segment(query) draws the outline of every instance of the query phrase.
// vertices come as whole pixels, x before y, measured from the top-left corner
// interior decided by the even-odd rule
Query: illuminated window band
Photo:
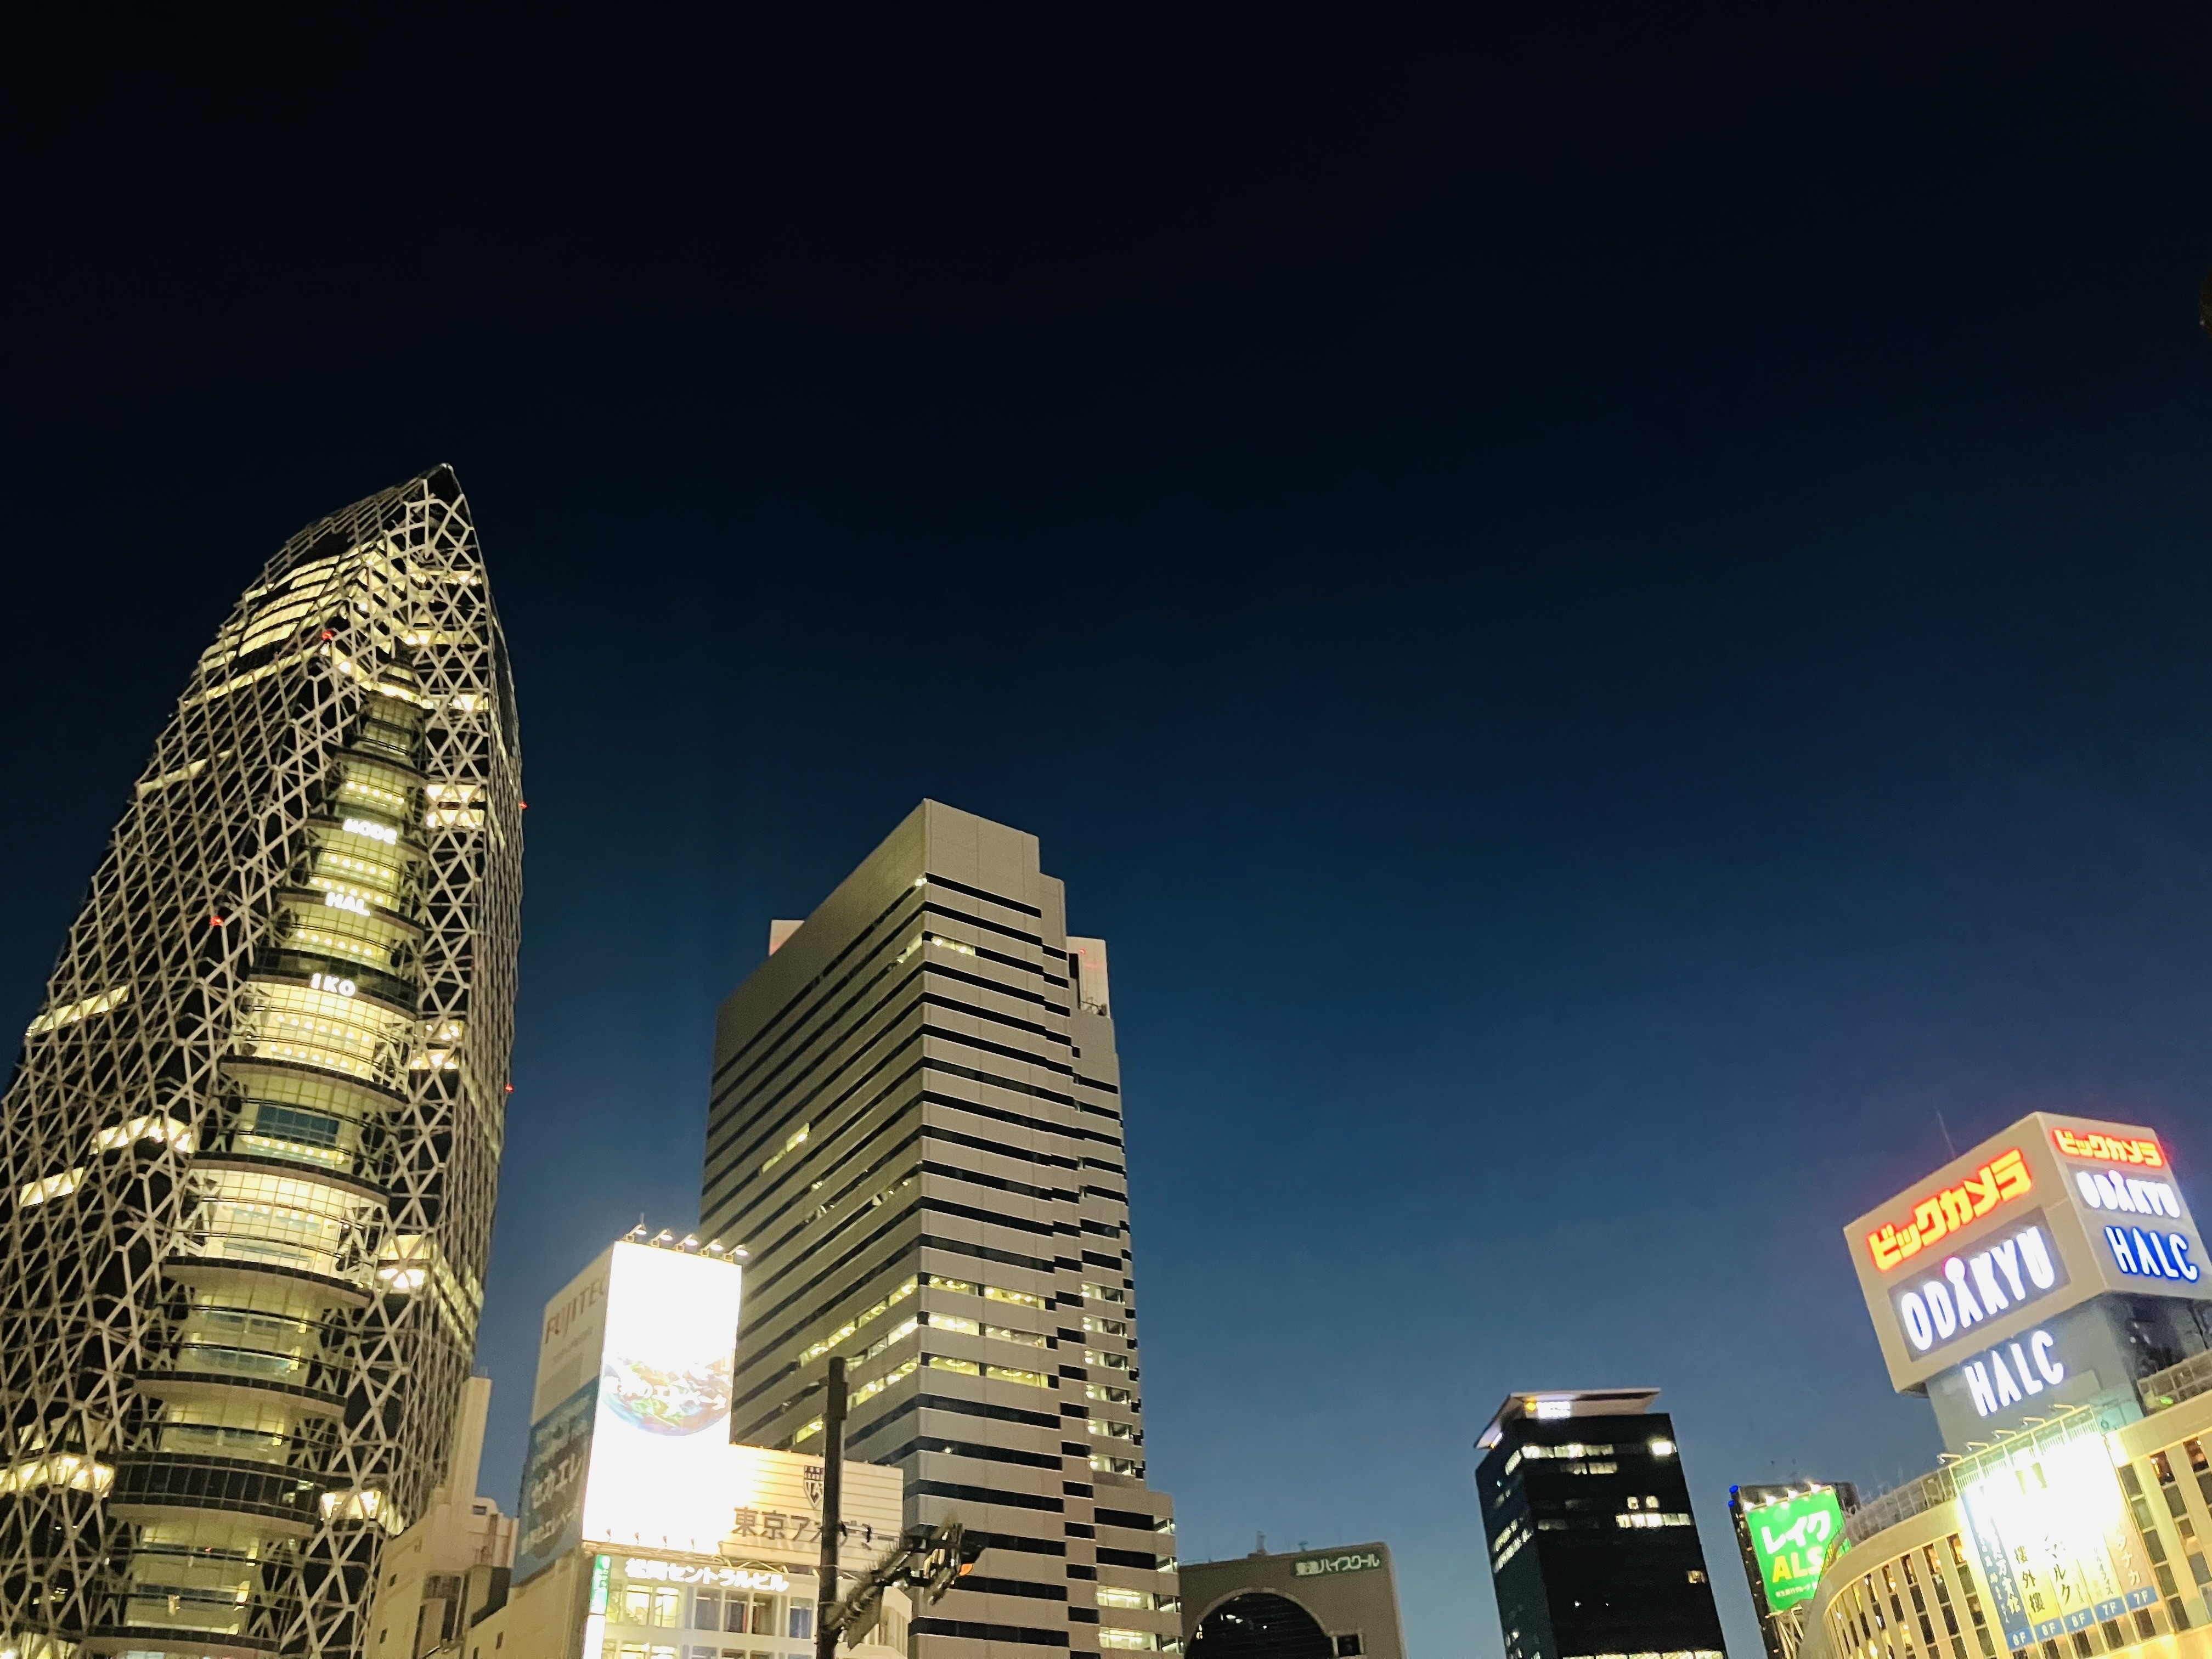
[[[2052,1131],[2053,1144],[2063,1156],[2083,1161],[2112,1164],[2126,1164],[2141,1167],[2160,1169],[2167,1167],[2161,1146],[2154,1139],[2125,1139],[2094,1133],[2084,1134],[2061,1127]]]
[[[2108,1226],[2104,1231],[2116,1262],[2124,1274],[2195,1283],[2200,1280],[2201,1268],[2189,1259],[2190,1241],[2179,1232],[2160,1233],[2140,1229]]]
[[[2028,1224],[1980,1252],[1947,1259],[1935,1274],[1893,1296],[1899,1326],[1915,1352],[1924,1354],[1981,1322],[2003,1315],[2014,1306],[2038,1298],[2063,1282],[2064,1275],[2040,1224]]]
[[[1866,1237],[1870,1255],[1879,1271],[1886,1273],[2004,1203],[2027,1194],[2033,1184],[2021,1151],[2014,1147],[1985,1164],[1954,1188],[1941,1189],[1915,1203],[1911,1217],[1901,1225],[1889,1222]]]
[[[1978,1416],[1984,1417],[2044,1391],[2045,1386],[2059,1384],[2068,1374],[2065,1365],[2055,1356],[2055,1340],[2046,1330],[2037,1329],[2024,1338],[1990,1349],[1983,1359],[1969,1362],[1960,1368]],[[2005,1362],[2008,1353],[2012,1360],[2009,1369]]]

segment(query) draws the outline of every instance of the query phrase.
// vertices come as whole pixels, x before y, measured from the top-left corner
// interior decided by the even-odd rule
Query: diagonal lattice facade
[[[512,678],[465,497],[443,466],[308,527],[284,545],[204,653],[126,807],[25,1039],[0,1121],[0,1649],[20,1659],[91,1654],[254,1656],[358,1654],[382,1540],[422,1510],[471,1359],[493,1217],[515,988],[521,866],[520,753]]]

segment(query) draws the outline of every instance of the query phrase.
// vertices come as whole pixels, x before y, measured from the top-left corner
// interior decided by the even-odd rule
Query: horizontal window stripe
[[[947,1455],[1048,1470],[1057,1475],[1064,1468],[1062,1456],[974,1443],[954,1441],[934,1436],[919,1435],[894,1449],[872,1456],[868,1462],[890,1465],[921,1454]]]
[[[1056,1124],[983,1103],[967,1100],[941,1093],[925,1086],[919,1099],[925,1105],[935,1105],[1068,1139],[1103,1141],[1119,1148],[1121,1142],[1078,1126]],[[926,1062],[932,1071],[995,1083],[985,1074],[970,1073],[938,1060]]]
[[[936,1497],[955,1501],[992,1504],[1004,1507],[1024,1508],[1065,1514],[1066,1504],[1061,1498],[921,1479],[908,1484],[908,1492],[915,1496]]]
[[[1065,1540],[1041,1539],[1024,1535],[983,1532],[970,1528],[968,1533],[969,1538],[987,1548],[1047,1555],[1066,1556]]]
[[[1071,1170],[1079,1170],[1085,1161],[1049,1152],[1038,1152],[960,1133],[934,1123],[926,1123],[924,1132],[934,1145],[960,1146],[998,1157]],[[1097,1160],[1086,1160],[1097,1167],[1119,1167],[1103,1165]]]
[[[1078,1103],[1073,1097],[1036,1085],[1005,1078],[994,1073],[969,1068],[943,1059],[932,1057],[927,1062],[932,1069],[953,1076],[1074,1108]],[[1082,1131],[1064,1127],[1054,1130],[1059,1133],[1082,1135]]]
[[[935,874],[925,872],[924,878],[927,882],[971,897],[991,902],[1035,918],[1042,919],[1042,912],[1036,907]]]
[[[1161,1558],[1152,1553],[1112,1548],[1102,1545],[1096,1552],[1099,1564],[1120,1565],[1149,1571],[1158,1571]]]
[[[966,1048],[1032,1065],[1060,1075],[1073,1076],[1072,1066],[1032,1052],[925,1024],[925,1034]],[[1072,1104],[1079,1103],[1065,1097],[1054,1097]]]
[[[914,896],[911,890],[903,892],[857,933],[852,941],[817,973],[817,977],[798,990],[728,1058],[716,1066],[713,1079],[718,1084],[725,1073],[745,1056],[762,1039],[799,1029],[799,1023],[792,1019],[793,1011],[814,994],[856,950],[861,949],[876,932]],[[890,929],[893,938],[898,930]]]
[[[898,1211],[877,1230],[763,1313],[763,1319],[779,1316],[873,1243],[915,1217],[917,1206],[910,1205]],[[811,1263],[811,1258],[802,1257],[789,1265],[789,1271]]]
[[[1079,1203],[1080,1195],[1073,1189],[1041,1188],[944,1164],[925,1160],[920,1166],[922,1175],[957,1181],[1044,1202]]]
[[[902,1048],[908,1039],[898,1034],[911,1013],[910,995],[920,985],[918,968],[908,969],[854,1019],[828,1024],[816,1030],[769,1075],[733,1079],[710,1098],[708,1139],[710,1164],[732,1145],[736,1137],[751,1128],[763,1131],[761,1138],[739,1153],[740,1161],[749,1161],[782,1127],[766,1121],[777,1109],[796,1114],[835,1085],[836,1080],[888,1040]],[[727,1104],[734,1098],[743,1102],[745,1114],[727,1133],[721,1131],[740,1109]],[[899,971],[895,965],[887,965],[881,975],[852,1000],[855,1002],[884,977]],[[793,1100],[793,1094],[812,1083],[811,1090]],[[804,1060],[795,1072],[787,1069]]]
[[[925,1237],[921,1241],[923,1247],[950,1254],[959,1255],[1005,1265],[1027,1268],[1042,1273],[1052,1273],[1057,1270],[1058,1262],[1022,1255],[965,1242]]]
[[[1069,1635],[1065,1630],[1054,1631],[928,1617],[914,1619],[908,1626],[913,1634],[955,1637],[969,1640],[1060,1648],[1069,1647]]]
[[[991,1225],[1048,1237],[1054,1236],[1057,1230],[1050,1224],[1015,1218],[926,1195],[921,1201],[921,1206],[933,1212],[949,1215]]]
[[[1045,1428],[1057,1428],[1060,1419],[1054,1415],[951,1396],[919,1394],[854,1431],[849,1438],[855,1443],[895,1425],[899,1420],[920,1409],[971,1416]]]
[[[1069,1008],[1052,1002],[1040,992],[1010,985],[1002,981],[951,968],[941,960],[931,960],[926,964],[927,973],[1039,1006],[1048,1012],[1064,1018],[1069,1014]],[[1000,960],[994,956],[986,956],[979,951],[979,960]],[[977,948],[965,941],[958,941],[972,949]]]
[[[1065,1601],[1068,1598],[1066,1583],[1050,1584],[1015,1579],[989,1578],[970,1576],[955,1580],[950,1589],[972,1594],[1009,1595],[1048,1601]]]
[[[1065,1035],[1030,1021],[993,1011],[956,999],[926,990],[920,1000],[923,1005],[960,1013],[1029,1034],[1066,1046],[1071,1046],[1071,1039]],[[933,968],[927,970],[933,974],[939,971]],[[1068,1074],[1074,1075],[1071,1066]]]

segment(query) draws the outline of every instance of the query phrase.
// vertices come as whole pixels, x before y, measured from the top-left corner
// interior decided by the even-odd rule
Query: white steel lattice
[[[0,1114],[0,1644],[21,1659],[88,1653],[355,1656],[385,1539],[423,1510],[471,1360],[494,1207],[512,1033],[520,897],[520,749],[511,674],[465,497],[443,466],[301,531],[246,592],[200,663],[134,790],[27,1036]]]

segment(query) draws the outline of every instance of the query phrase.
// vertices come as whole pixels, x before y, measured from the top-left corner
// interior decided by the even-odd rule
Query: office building
[[[1831,1555],[1841,1553],[1844,1517],[1857,1507],[1856,1488],[1850,1483],[1799,1482],[1731,1486],[1729,1510],[1761,1637],[1770,1659],[1795,1659],[1802,1636],[1802,1612]]]
[[[1852,1224],[1845,1238],[1894,1388],[1929,1399],[1948,1451],[1939,1467],[1863,1504],[1842,1522],[1849,1553],[1831,1554],[1803,1613],[1798,1658],[2075,1659],[2138,1650],[2166,1659],[2212,1654],[2212,1575],[2204,1541],[2212,1527],[2212,1357],[2207,1347],[2205,1249],[2163,1139],[2148,1127],[2040,1113],[2021,1119]]]
[[[1476,1477],[1506,1659],[1723,1659],[1721,1629],[1671,1419],[1650,1409],[1656,1389],[1519,1393],[1507,1398],[1477,1443],[1484,1454]]]
[[[471,1617],[452,1650],[470,1659],[812,1659],[824,1498],[821,1457],[730,1443],[730,1388],[744,1273],[729,1255],[641,1229],[602,1253],[546,1305],[510,1593]],[[893,1550],[902,1532],[902,1479],[898,1470],[849,1462],[843,1471],[840,1595]],[[887,1589],[876,1623],[840,1648],[860,1659],[905,1659],[911,1602],[903,1589]]]
[[[1179,1573],[1188,1659],[1405,1659],[1394,1567],[1387,1545],[1376,1542],[1268,1554],[1262,1547],[1249,1556],[1213,1562],[1182,1564]]]
[[[820,1445],[827,1361],[842,1355],[851,1365],[850,1455],[903,1469],[909,1522],[961,1519],[988,1544],[973,1574],[914,1624],[918,1659],[1004,1659],[1011,1650],[1154,1650],[1180,1647],[1170,1501],[1147,1484],[1120,1089],[1104,944],[1066,933],[1062,884],[1042,872],[1034,836],[926,801],[801,924],[776,923],[769,958],[724,1003],[717,1026],[701,1234],[751,1253],[732,1419],[738,1440],[801,1451]]]
[[[442,467],[313,524],[288,542],[244,593],[193,671],[127,802],[26,1037],[5,1098],[0,1267],[0,1636],[15,1659],[125,1652],[137,1659],[356,1655],[384,1539],[421,1514],[435,1486],[472,1358],[501,1144],[520,902],[520,757],[512,678],[465,499]]]

